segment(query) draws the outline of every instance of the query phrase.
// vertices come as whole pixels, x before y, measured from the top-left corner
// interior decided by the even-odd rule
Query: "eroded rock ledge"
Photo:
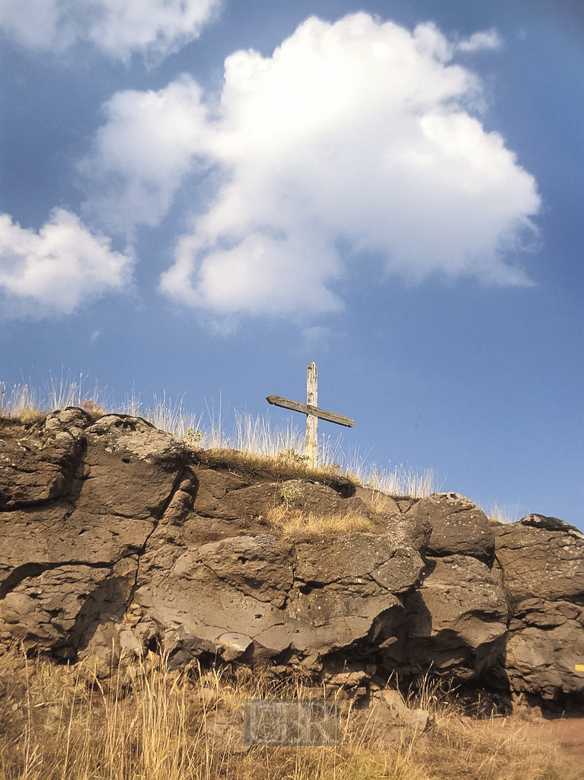
[[[574,668],[584,661],[584,535],[560,520],[531,515],[514,524],[493,526],[475,504],[457,493],[440,493],[418,500],[374,496],[372,492],[343,483],[334,487],[312,482],[289,483],[249,478],[222,468],[210,468],[182,443],[135,416],[107,415],[96,421],[81,409],[71,408],[50,415],[35,428],[0,427],[0,643],[22,642],[28,651],[71,660],[91,654],[113,663],[121,656],[162,648],[176,667],[197,658],[269,664],[283,671],[292,667],[314,678],[332,680],[352,674],[362,687],[372,678],[386,679],[395,671],[403,678],[428,671],[509,694],[526,694],[550,702],[584,705],[584,675]],[[378,533],[354,533],[290,542],[268,524],[268,511],[293,495],[298,508],[322,515],[356,513],[374,518]]]

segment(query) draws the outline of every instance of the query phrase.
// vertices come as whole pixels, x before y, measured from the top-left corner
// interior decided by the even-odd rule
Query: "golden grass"
[[[305,459],[292,457],[287,453],[281,453],[276,456],[265,455],[243,450],[224,448],[219,448],[207,450],[195,448],[195,457],[199,462],[212,468],[230,470],[250,479],[260,479],[281,482],[292,480],[303,480],[322,483],[341,490],[346,487],[359,485],[359,481],[350,475],[342,473],[336,466],[322,465],[316,468],[310,467]]]
[[[298,540],[330,536],[332,534],[343,534],[361,532],[367,532],[372,533],[376,532],[376,528],[370,519],[362,515],[355,513],[325,515],[308,512],[298,509],[288,509],[284,504],[269,510],[267,517],[268,524],[287,538]]]
[[[495,525],[514,523],[519,520],[519,504],[513,505],[499,505],[495,501],[486,513],[490,522]]]
[[[345,698],[341,711],[340,745],[324,747],[243,747],[241,711],[245,698],[308,698],[339,695],[327,689],[307,689],[297,680],[280,681],[269,673],[242,667],[205,670],[195,663],[181,672],[169,672],[164,658],[151,654],[141,663],[121,668],[108,677],[96,677],[91,662],[59,667],[45,660],[30,661],[14,650],[0,658],[0,780],[169,780],[370,780],[381,778],[403,780],[577,780],[584,776],[580,768],[553,748],[529,741],[519,730],[505,734],[480,726],[456,712],[454,705],[426,693],[419,702],[432,708],[432,725],[422,737],[406,739],[391,749],[379,748],[373,739],[366,711],[358,712]]]

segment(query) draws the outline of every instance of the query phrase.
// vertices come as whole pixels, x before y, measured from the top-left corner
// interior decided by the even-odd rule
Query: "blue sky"
[[[397,464],[436,471],[442,489],[460,491],[488,509],[496,502],[520,517],[530,512],[553,515],[583,528],[584,348],[583,312],[584,8],[578,0],[482,0],[296,0],[87,0],[0,0],[0,380],[11,386],[24,380],[40,387],[63,370],[98,382],[118,404],[134,387],[145,403],[165,392],[195,412],[220,402],[227,425],[234,409],[284,422],[288,412],[268,408],[264,397],[270,393],[303,400],[307,363],[318,363],[320,406],[355,418],[356,426],[342,436],[345,445],[390,470]],[[321,432],[337,437],[333,426],[321,424]]]

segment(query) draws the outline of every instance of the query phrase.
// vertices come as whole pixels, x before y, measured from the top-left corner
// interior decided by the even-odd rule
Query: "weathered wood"
[[[310,411],[306,417],[306,438],[305,453],[314,468],[317,462],[318,448],[318,416]],[[311,362],[308,366],[307,373],[307,406],[310,408],[318,408],[318,389],[317,368],[315,363]]]
[[[270,395],[265,399],[271,404],[306,414],[307,418],[305,452],[308,462],[313,468],[317,466],[318,446],[318,419],[349,427],[354,426],[354,420],[344,416],[318,408],[318,381],[316,364],[312,362],[308,365],[307,378],[307,403],[303,404],[278,396]]]
[[[269,395],[266,399],[270,404],[278,406],[309,415],[314,415],[319,418],[329,422],[335,423],[347,427],[352,427],[356,422],[351,418],[344,416],[322,409],[297,402],[281,397],[273,395]]]

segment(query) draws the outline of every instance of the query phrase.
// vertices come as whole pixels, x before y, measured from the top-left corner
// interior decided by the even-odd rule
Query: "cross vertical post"
[[[306,422],[306,443],[305,454],[311,467],[315,468],[317,463],[318,447],[318,415],[308,412]],[[316,408],[318,405],[318,379],[316,363],[312,362],[308,365],[307,376],[307,406]]]

